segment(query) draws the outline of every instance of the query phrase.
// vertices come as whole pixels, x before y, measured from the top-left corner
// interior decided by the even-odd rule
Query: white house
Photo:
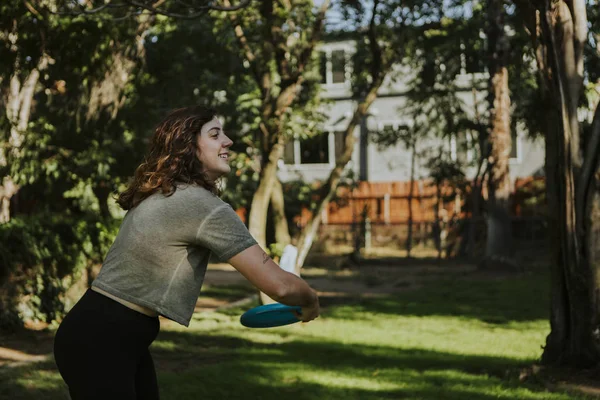
[[[351,56],[356,49],[353,41],[323,42],[320,47],[323,59],[321,73],[323,80],[324,96],[333,103],[326,111],[328,118],[326,125],[327,134],[308,141],[301,142],[296,140],[287,145],[284,158],[280,162],[279,177],[283,182],[299,178],[309,182],[318,179],[327,179],[342,148],[341,133],[345,128],[354,110],[356,103],[352,98],[350,79],[351,75]],[[378,182],[410,181],[410,172],[411,152],[402,144],[379,151],[377,146],[368,140],[368,132],[389,127],[395,129],[413,124],[408,115],[401,115],[399,108],[407,102],[408,83],[412,73],[410,67],[399,65],[394,68],[401,78],[394,81],[387,79],[370,109],[370,114],[362,126],[357,127],[354,133],[357,141],[350,166],[361,181]],[[544,163],[544,144],[542,140],[535,140],[528,138],[521,128],[513,132],[513,146],[510,163],[510,174],[512,179],[530,176],[541,173]],[[468,71],[464,61],[461,74],[457,76],[457,85],[465,88],[457,93],[465,105],[467,114],[477,99],[481,112],[485,112],[484,90],[475,93],[475,100],[471,83],[474,75],[480,78],[485,77],[484,72]],[[451,152],[452,157],[466,157],[468,162],[474,157],[469,151],[461,155],[456,138],[444,139],[434,138],[419,142],[417,150],[442,144]],[[421,165],[417,165],[416,179],[426,178],[429,172]],[[476,172],[473,167],[467,171],[467,176],[472,176]]]

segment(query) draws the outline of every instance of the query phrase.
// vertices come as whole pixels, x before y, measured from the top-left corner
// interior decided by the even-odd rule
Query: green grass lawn
[[[440,280],[417,290],[406,291],[398,295],[346,301],[323,298],[323,315],[314,322],[273,329],[248,329],[239,325],[239,315],[248,308],[196,314],[188,329],[172,324],[164,326],[152,349],[159,373],[162,400],[216,399],[286,399],[290,400],[329,399],[445,399],[468,400],[501,399],[578,399],[592,398],[566,393],[550,393],[541,386],[519,382],[519,369],[539,359],[549,327],[547,320],[547,283],[545,277],[532,274],[492,280]],[[62,382],[52,363],[0,370],[0,399],[66,399]]]

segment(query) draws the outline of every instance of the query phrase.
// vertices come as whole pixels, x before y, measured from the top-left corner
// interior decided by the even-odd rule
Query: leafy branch
[[[195,19],[204,15],[210,11],[222,11],[227,12],[239,10],[249,5],[252,0],[240,0],[238,4],[232,5],[220,5],[211,0],[190,0],[186,1],[180,0],[120,0],[116,1],[110,0],[87,0],[83,2],[78,0],[58,0],[50,7],[45,0],[34,0],[37,4],[55,14],[62,15],[92,15],[114,10],[124,11],[126,13],[121,18],[142,14],[159,15],[181,19]]]

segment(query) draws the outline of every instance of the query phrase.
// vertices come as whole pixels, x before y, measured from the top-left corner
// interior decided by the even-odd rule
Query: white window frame
[[[332,43],[321,46],[318,51],[325,53],[326,61],[326,73],[325,82],[322,84],[324,88],[351,88],[351,83],[352,69],[351,62],[352,56],[355,52],[355,45],[348,42],[340,42],[336,43]],[[333,83],[332,58],[332,51],[343,50],[345,58],[344,71],[344,82]]]
[[[450,154],[451,160],[456,162],[458,158],[458,153],[457,155],[458,147],[456,135],[451,135],[449,144],[450,148]],[[466,152],[466,162],[469,163],[474,160],[474,149],[471,147],[472,143],[472,135],[467,132],[465,136],[468,145],[468,149]]]
[[[516,145],[516,156],[514,157],[510,157],[509,162],[509,164],[520,164],[522,161],[522,155],[523,151],[522,146],[522,135],[519,131],[518,128],[515,135]]]
[[[294,162],[291,164],[283,164],[288,167],[292,167],[295,169],[303,169],[307,170],[314,169],[322,169],[326,167],[335,167],[336,160],[335,159],[335,131],[332,129],[325,129],[323,133],[328,135],[328,163],[301,163],[301,141],[296,138],[293,139],[294,153]]]

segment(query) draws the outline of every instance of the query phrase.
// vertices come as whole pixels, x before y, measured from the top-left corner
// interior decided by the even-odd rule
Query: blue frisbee
[[[301,307],[297,306],[290,306],[279,303],[274,303],[255,307],[247,311],[241,316],[240,321],[242,325],[251,328],[264,328],[281,326],[296,323],[300,321],[294,312],[301,312]]]

